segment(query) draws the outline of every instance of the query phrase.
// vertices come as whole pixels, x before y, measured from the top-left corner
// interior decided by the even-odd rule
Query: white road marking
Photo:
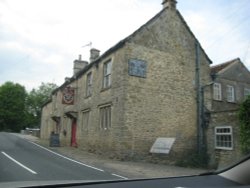
[[[1,153],[14,162],[19,165],[33,174],[38,174],[36,172],[27,167],[16,160],[4,152],[2,151]]]
[[[111,174],[114,176],[124,179],[129,179],[126,177],[115,174]]]
[[[48,149],[33,142],[29,141],[31,143],[37,146],[50,152],[63,158],[76,163],[90,168],[103,172],[104,172],[104,170],[91,166],[80,162],[67,157],[57,153]]]

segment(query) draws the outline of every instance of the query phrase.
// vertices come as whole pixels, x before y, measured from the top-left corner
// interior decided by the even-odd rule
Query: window
[[[233,148],[233,142],[232,127],[228,126],[223,126],[225,127],[215,127],[215,148],[218,149],[232,150]]]
[[[234,87],[233,86],[227,85],[227,101],[230,102],[235,102],[235,101]]]
[[[86,94],[87,98],[89,96],[91,96],[92,92],[92,72],[91,72],[87,74],[86,87]]]
[[[108,62],[104,63],[103,74],[103,88],[107,88],[111,86],[111,72],[112,64],[110,59]]]
[[[85,110],[87,111],[83,111],[82,114],[82,132],[87,131],[88,131],[89,123],[89,118],[90,110]]]
[[[221,88],[221,84],[219,83],[214,83],[213,88],[213,96],[214,100],[222,100]]]
[[[250,94],[250,89],[246,88],[244,88],[244,99],[248,99],[247,98]]]
[[[103,130],[108,130],[111,126],[111,105],[103,107],[100,108],[100,128]]]

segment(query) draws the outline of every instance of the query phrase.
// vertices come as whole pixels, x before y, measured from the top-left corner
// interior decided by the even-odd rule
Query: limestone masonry
[[[228,116],[236,118],[234,114],[230,115],[226,112],[217,114],[213,97],[213,87],[214,79],[211,75],[210,65],[212,62],[207,55],[177,9],[175,0],[163,0],[163,10],[129,36],[118,43],[100,56],[99,50],[91,49],[90,63],[79,59],[74,61],[74,75],[70,78],[66,78],[64,83],[60,87],[53,91],[51,99],[43,106],[41,128],[41,137],[49,140],[51,132],[59,135],[61,146],[68,145],[81,148],[115,158],[126,159],[154,160],[171,163],[183,159],[189,154],[197,151],[197,143],[201,135],[207,142],[208,154],[212,156],[211,166],[218,163],[218,155],[214,145],[214,130],[218,123],[222,126],[228,125],[224,118]],[[161,137],[176,139],[168,154],[150,153],[150,150],[156,139]],[[204,120],[199,124],[198,118],[209,113],[213,114],[206,117],[211,124],[205,129]],[[249,73],[246,69],[248,77],[244,77],[245,87],[250,88]],[[235,130],[240,125],[234,123]],[[204,96],[201,92],[200,88],[204,89]],[[232,81],[236,87],[237,82]],[[233,147],[239,147],[236,143]]]

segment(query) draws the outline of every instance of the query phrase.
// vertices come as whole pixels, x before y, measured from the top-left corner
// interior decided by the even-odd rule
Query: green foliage
[[[50,96],[52,91],[58,86],[52,83],[43,83],[36,89],[32,89],[32,92],[27,93],[24,87],[19,84],[16,84],[11,82],[7,82],[0,86],[0,131],[9,131],[18,132],[25,127],[39,127],[41,116],[41,106],[48,100]]]
[[[249,153],[250,153],[250,96],[248,96],[248,98],[241,104],[239,112],[240,130],[240,141],[241,149],[244,154]]]
[[[25,101],[27,94],[24,87],[19,84],[16,84],[11,82],[7,82],[1,86],[0,87],[0,107],[1,105],[0,112],[0,130],[10,130],[16,132],[20,131],[25,124]]]
[[[201,168],[207,168],[208,166],[209,157],[208,156],[206,152],[204,151],[199,154],[195,151],[191,151],[185,155],[186,156],[181,158],[183,159],[177,160],[176,165],[179,166],[184,167]]]
[[[41,117],[41,107],[50,97],[52,91],[57,88],[57,85],[52,83],[43,83],[37,88],[39,89],[32,89],[30,93],[28,94],[26,102],[26,108],[27,113],[26,116],[26,123],[28,127],[38,127],[40,123]]]

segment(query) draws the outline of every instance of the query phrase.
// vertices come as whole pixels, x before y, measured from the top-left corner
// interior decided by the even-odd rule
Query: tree
[[[25,88],[19,84],[10,82],[7,82],[0,86],[0,130],[7,130],[15,132],[19,132],[25,124],[25,101],[27,94]]]
[[[52,83],[41,83],[41,85],[37,88],[39,89],[32,89],[30,93],[28,95],[26,102],[26,112],[27,110],[26,119],[26,126],[29,127],[38,127],[40,123],[41,119],[41,106],[50,98],[51,94],[52,91],[58,87],[56,84]]]
[[[241,104],[239,113],[240,127],[240,143],[242,152],[245,154],[250,152],[250,96],[248,96],[248,98]]]

